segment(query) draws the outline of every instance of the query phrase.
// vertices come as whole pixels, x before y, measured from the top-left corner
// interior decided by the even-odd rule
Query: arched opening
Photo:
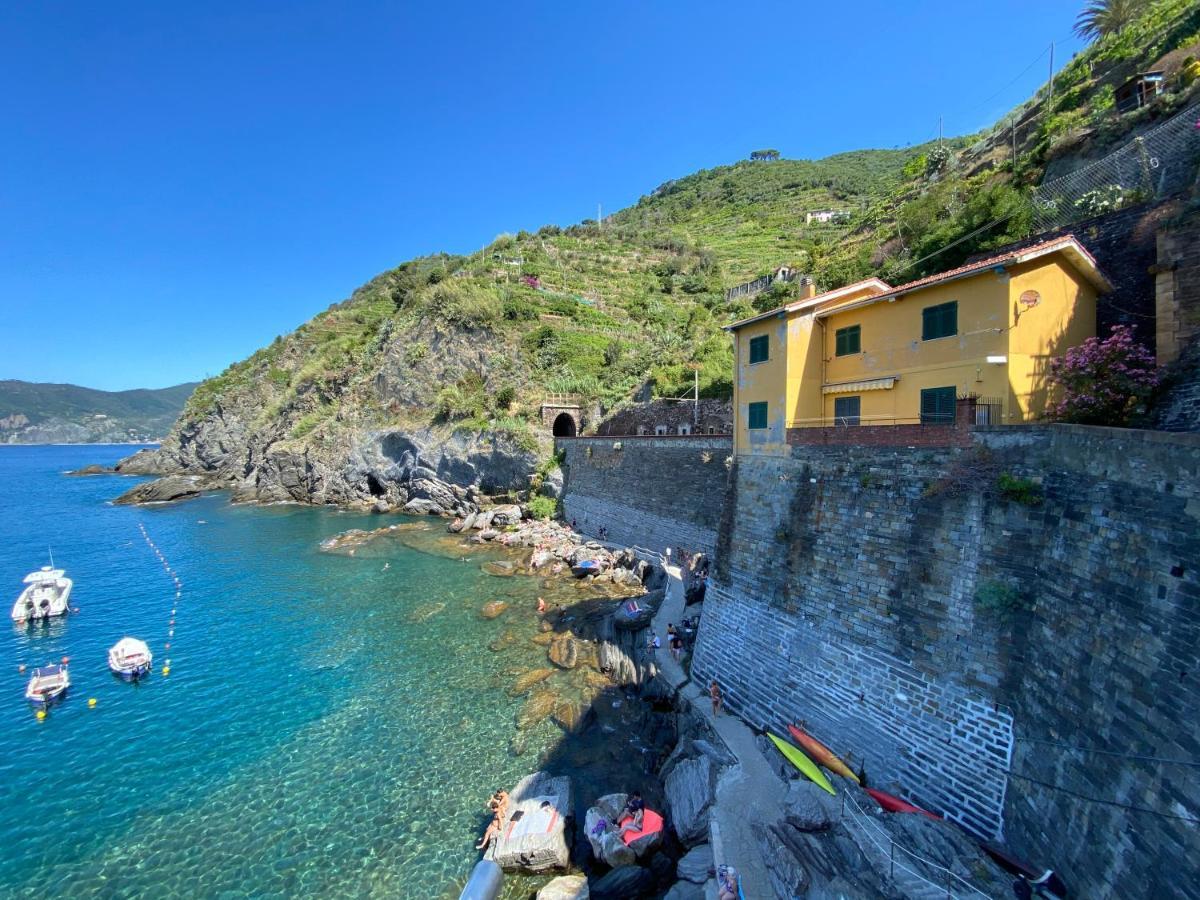
[[[555,437],[573,437],[577,435],[577,430],[574,418],[570,414],[563,412],[556,417],[553,423],[552,432]]]

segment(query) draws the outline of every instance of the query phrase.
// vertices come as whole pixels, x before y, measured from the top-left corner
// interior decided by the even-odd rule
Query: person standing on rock
[[[717,680],[713,679],[710,686],[710,696],[712,704],[714,717],[719,716],[723,703],[723,698]]]
[[[648,647],[652,657],[655,656],[656,652],[661,646],[661,641],[657,634],[652,632]]]

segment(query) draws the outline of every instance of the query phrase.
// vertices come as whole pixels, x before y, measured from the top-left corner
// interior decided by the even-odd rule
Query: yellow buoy
[[[88,703],[89,708],[93,708],[96,706],[97,702],[96,698],[89,698]]]
[[[168,676],[170,672],[170,667],[168,666],[164,666],[162,670],[162,675],[164,676]]]
[[[46,719],[46,714],[45,710],[38,709],[36,713],[36,718],[40,721]]]

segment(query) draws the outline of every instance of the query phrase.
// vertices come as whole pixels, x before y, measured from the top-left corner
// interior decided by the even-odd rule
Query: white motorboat
[[[26,689],[25,695],[27,700],[36,707],[44,708],[63,697],[70,686],[68,668],[66,664],[56,665],[35,668]]]
[[[12,619],[18,623],[42,620],[66,614],[69,610],[69,599],[73,584],[72,580],[66,577],[63,569],[56,569],[51,566],[42,566],[39,571],[31,573],[25,577],[24,582],[27,586],[21,593],[12,609]]]
[[[153,659],[152,653],[146,643],[136,638],[124,637],[108,651],[108,663],[111,671],[126,681],[135,681],[147,675],[150,671]]]

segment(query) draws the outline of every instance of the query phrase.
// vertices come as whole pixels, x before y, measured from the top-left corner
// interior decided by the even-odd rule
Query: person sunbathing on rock
[[[489,806],[494,809],[497,815],[502,819],[506,818],[510,800],[508,792],[502,788],[497,790],[493,793],[491,802]]]
[[[620,826],[618,833],[620,837],[628,831],[640,832],[643,828],[645,804],[639,792],[633,791],[630,796],[621,814],[618,818],[618,822],[627,818],[630,819]]]
[[[502,827],[502,820],[498,811],[488,826],[479,844],[476,845],[475,849],[480,850],[485,850],[490,844],[492,840],[499,837]]]

